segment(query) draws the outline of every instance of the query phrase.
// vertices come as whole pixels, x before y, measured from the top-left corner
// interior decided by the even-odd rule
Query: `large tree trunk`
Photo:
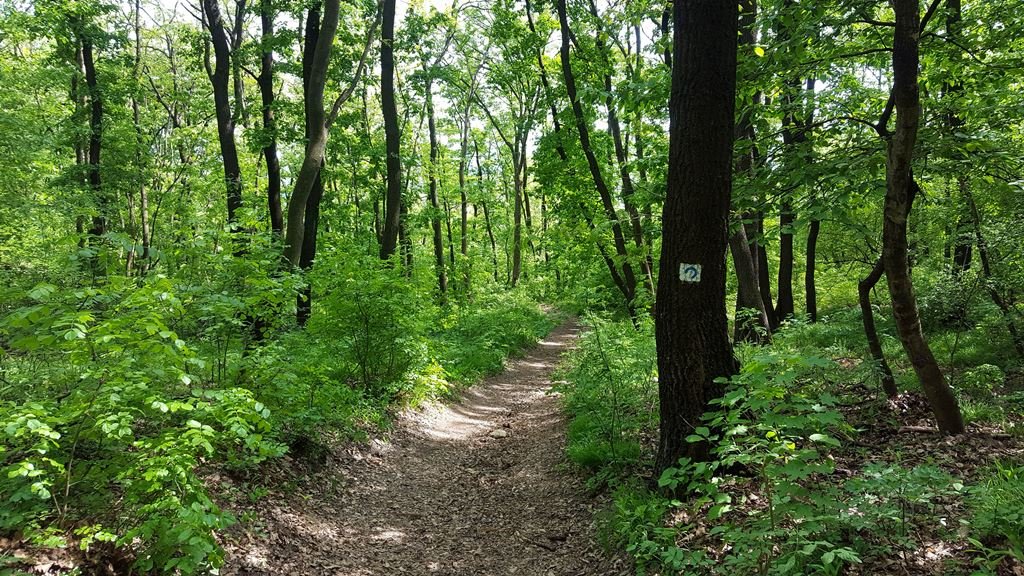
[[[918,80],[920,23],[919,4],[916,0],[893,0],[896,18],[893,47],[894,99],[897,116],[896,130],[888,144],[886,168],[886,190],[883,231],[883,263],[892,301],[893,311],[901,341],[928,398],[940,430],[952,434],[963,433],[964,424],[958,405],[923,334],[909,268],[907,230],[907,207],[912,197],[913,181],[911,172],[913,153],[920,120],[920,109]]]
[[[276,123],[273,110],[275,97],[273,75],[274,71],[273,48],[275,14],[271,0],[262,0],[261,5],[262,42],[261,71],[258,80],[261,95],[263,127],[264,133],[262,137],[264,142],[263,151],[267,169],[267,195],[270,226],[272,233],[279,238],[284,230],[284,223],[281,200],[281,171],[277,151],[277,142]]]
[[[401,188],[401,168],[400,145],[401,134],[399,129],[394,84],[394,53],[393,49],[396,0],[383,0],[383,14],[381,48],[381,98],[385,132],[386,172],[387,183],[385,201],[385,213],[380,255],[383,260],[389,259],[396,251],[399,231],[402,199]]]
[[[716,0],[675,0],[674,5],[674,62],[670,108],[670,138],[667,194],[663,212],[663,238],[655,318],[659,380],[660,416],[660,440],[654,473],[676,464],[681,456],[702,460],[709,458],[709,445],[688,443],[685,438],[693,432],[710,400],[722,394],[722,385],[715,380],[734,374],[737,368],[728,333],[725,296],[726,275],[725,252],[728,239],[728,219],[731,197],[738,21],[737,5]],[[683,266],[701,266],[699,274],[684,274]]]
[[[606,217],[611,224],[616,254],[621,261],[621,275],[624,281],[621,289],[631,315],[635,315],[634,302],[636,295],[636,280],[627,250],[625,239],[610,191],[604,179],[596,156],[591,147],[589,129],[582,105],[578,97],[570,57],[570,30],[567,17],[566,0],[557,0],[556,5],[560,25],[561,37],[560,53],[565,87],[571,103],[581,147],[585,156],[596,188],[599,194]]]

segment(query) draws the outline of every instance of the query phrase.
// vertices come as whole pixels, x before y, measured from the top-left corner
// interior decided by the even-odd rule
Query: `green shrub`
[[[355,383],[373,397],[391,398],[401,393],[407,384],[407,376],[426,362],[427,350],[425,336],[427,321],[424,311],[429,309],[422,297],[397,269],[392,269],[378,262],[365,259],[341,270],[334,284],[334,289],[321,299],[321,312],[311,319],[307,329],[313,337],[323,343],[336,354],[335,360],[348,374],[338,374],[341,380]]]
[[[641,453],[641,438],[652,430],[657,420],[656,404],[657,388],[654,376],[656,368],[652,323],[647,322],[638,330],[628,322],[610,322],[588,317],[589,330],[580,340],[578,348],[570,354],[561,375],[565,382],[555,388],[563,393],[565,408],[572,417],[568,432],[568,455],[577,464],[596,472],[608,467],[614,470],[639,464]]]
[[[971,542],[985,555],[981,565],[987,569],[993,569],[1006,557],[1012,558],[1019,562],[1024,562],[1024,466],[1011,466],[1003,464],[996,466],[988,476],[989,480],[972,487],[967,500],[971,513],[970,523]]]
[[[997,366],[989,364],[982,364],[966,371],[957,381],[958,387],[962,392],[970,397],[978,399],[991,399],[995,388],[1001,386],[1005,380],[1005,376],[1002,370]]]
[[[81,547],[112,543],[136,552],[137,568],[191,571],[221,563],[221,555],[212,534],[231,520],[211,502],[196,471],[203,462],[220,460],[230,467],[245,468],[284,452],[270,437],[269,410],[247,390],[239,388],[212,389],[203,387],[191,370],[202,370],[203,363],[171,327],[184,312],[169,280],[156,277],[137,289],[121,285],[83,289],[62,299],[52,287],[42,286],[32,291],[33,304],[15,311],[1,323],[20,362],[30,365],[32,357],[51,358],[55,350],[63,356],[59,369],[35,371],[44,381],[30,389],[36,401],[13,397],[0,401],[0,499],[0,531],[19,531],[59,544],[58,528],[86,523],[77,533]]]

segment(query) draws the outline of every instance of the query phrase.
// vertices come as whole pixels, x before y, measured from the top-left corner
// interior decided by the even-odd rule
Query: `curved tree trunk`
[[[878,334],[875,322],[874,313],[870,298],[870,294],[884,273],[884,268],[880,257],[868,275],[858,283],[859,302],[862,313],[862,320],[870,354],[880,369],[882,386],[888,397],[892,398],[898,395],[898,391],[893,374],[884,354]]]
[[[203,0],[203,8],[214,48],[215,64],[209,75],[213,90],[218,137],[222,158],[224,176],[227,188],[227,219],[229,227],[233,229],[237,224],[237,214],[242,204],[242,185],[240,163],[235,138],[235,116],[232,111],[229,96],[232,87],[230,47],[217,0]]]
[[[636,279],[631,265],[622,228],[608,187],[601,172],[600,166],[591,146],[589,130],[581,102],[578,97],[570,57],[570,38],[571,32],[568,22],[566,0],[557,0],[556,4],[561,32],[561,41],[560,52],[565,86],[573,112],[581,147],[586,157],[593,181],[600,197],[605,214],[611,224],[616,254],[621,261],[621,275],[624,281],[622,291],[631,315],[635,315],[634,302],[636,295]]]
[[[907,231],[908,207],[913,194],[912,161],[920,118],[920,109],[918,80],[920,23],[919,4],[916,0],[894,0],[896,19],[893,44],[894,98],[897,120],[896,129],[888,144],[886,168],[886,192],[884,214],[882,259],[890,292],[895,320],[901,341],[929,401],[940,430],[952,434],[964,433],[964,423],[956,400],[923,334],[909,268]]]

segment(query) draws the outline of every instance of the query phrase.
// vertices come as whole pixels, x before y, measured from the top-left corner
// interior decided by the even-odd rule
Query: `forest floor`
[[[222,575],[330,574],[339,576],[436,575],[610,576],[631,573],[631,565],[624,559],[610,559],[596,542],[593,517],[600,504],[584,492],[581,479],[568,470],[564,455],[566,421],[557,394],[551,394],[552,376],[563,352],[571,347],[581,328],[571,320],[557,328],[523,357],[508,362],[506,371],[469,388],[455,404],[435,404],[402,416],[387,439],[358,446],[346,445],[331,451],[324,467],[287,490],[274,490],[240,513],[244,522],[226,538],[227,562]]]

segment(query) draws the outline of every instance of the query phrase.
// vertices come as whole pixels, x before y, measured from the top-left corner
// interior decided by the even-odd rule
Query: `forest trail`
[[[572,320],[558,327],[523,357],[508,362],[506,371],[469,388],[457,403],[434,406],[402,417],[387,443],[373,442],[368,452],[350,451],[332,455],[326,468],[291,495],[265,498],[255,521],[229,547],[223,575],[324,574],[343,576],[438,575],[608,576],[630,573],[629,564],[608,560],[596,542],[593,524],[594,502],[583,493],[581,481],[565,468],[564,452],[566,423],[557,395],[548,394],[553,370],[581,330]]]

